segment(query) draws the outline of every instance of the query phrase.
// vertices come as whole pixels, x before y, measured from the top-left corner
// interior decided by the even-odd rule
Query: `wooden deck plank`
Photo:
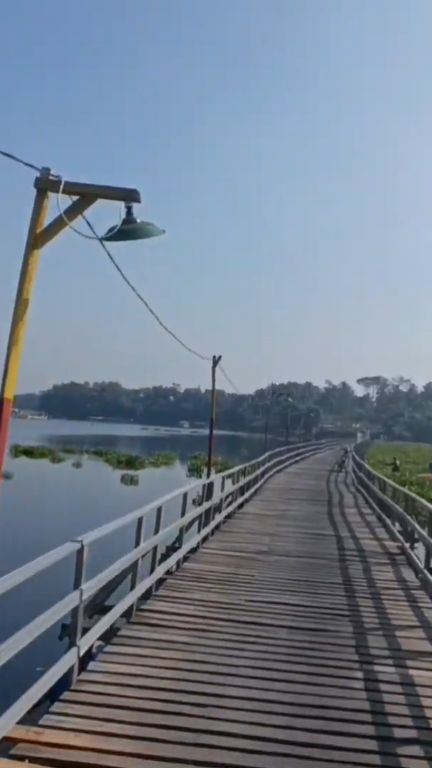
[[[208,766],[212,768],[222,768],[226,766],[233,768],[278,768],[279,764],[267,760],[259,763],[245,755],[243,762],[238,762],[238,755],[229,756],[229,762],[224,761],[224,755],[219,752],[220,763],[215,763],[211,761],[190,763],[190,757],[186,762],[178,759],[174,762],[137,758],[123,754],[120,750],[119,754],[71,749],[62,749],[43,746],[36,744],[21,744],[14,749],[16,756],[24,760],[33,759],[38,761],[42,759],[46,761],[43,765],[62,766],[66,768],[74,768],[79,765],[83,768],[192,768],[192,766]],[[283,768],[318,768],[337,768],[337,764],[322,761],[318,762],[314,759],[300,759],[291,756],[287,765],[286,759]],[[424,763],[417,761],[397,762],[401,768],[424,768]],[[395,763],[390,761],[384,756],[383,761],[380,765],[394,768]],[[350,762],[350,768],[363,768],[363,765],[357,762]]]
[[[168,630],[146,627],[145,636],[142,632],[130,631],[127,627],[112,640],[111,649],[120,645],[165,651],[168,649],[184,651],[190,655],[192,644],[194,654],[202,652],[236,658],[239,654],[247,658],[279,661],[304,654],[312,659],[317,656],[323,660],[336,658],[342,661],[346,660],[361,663],[370,663],[372,661],[390,660],[396,667],[400,664],[405,665],[408,659],[426,669],[431,669],[432,653],[414,653],[378,648],[371,649],[334,645],[329,642],[308,642],[303,639],[297,640],[289,638],[281,644],[274,643],[270,646],[259,642],[245,642],[214,634],[205,636],[200,632],[178,633],[174,634]]]
[[[195,718],[186,718],[187,726],[167,727],[162,722],[160,727],[145,726],[122,722],[118,719],[113,723],[106,720],[93,719],[86,714],[82,717],[72,715],[64,716],[51,714],[44,717],[41,726],[51,726],[57,733],[59,729],[72,730],[74,735],[99,734],[111,736],[114,730],[116,737],[139,741],[144,744],[150,741],[165,742],[176,745],[187,745],[208,749],[214,746],[224,749],[248,753],[280,755],[289,756],[295,754],[306,756],[304,749],[309,741],[313,741],[315,748],[328,749],[332,756],[340,752],[348,753],[366,758],[378,747],[381,754],[395,754],[411,758],[432,757],[432,744],[421,740],[422,730],[416,740],[401,738],[383,739],[330,734],[320,731],[278,729],[236,724],[233,736],[217,730],[210,721],[205,730],[198,730]]]
[[[17,760],[2,758],[0,758],[0,768],[23,768],[22,762]],[[26,765],[30,768],[34,768],[36,764],[26,761]],[[46,764],[42,765],[41,763],[36,763],[41,768],[47,768]]]
[[[328,674],[346,674],[345,670],[361,670],[378,673],[399,675],[403,676],[406,667],[403,663],[399,666],[390,662],[386,665],[381,662],[366,658],[361,662],[353,657],[348,660],[335,656],[327,659],[318,651],[305,657],[300,647],[297,653],[286,653],[281,657],[265,658],[239,650],[230,656],[222,652],[217,653],[203,646],[202,650],[195,646],[191,657],[191,649],[177,649],[169,646],[162,649],[154,646],[142,645],[135,645],[131,642],[125,645],[123,639],[122,643],[112,643],[109,647],[109,654],[124,656],[131,654],[135,657],[142,657],[152,659],[152,664],[158,665],[172,661],[188,661],[192,663],[202,662],[209,665],[226,665],[238,668],[238,664],[265,670],[278,671],[282,672],[294,664],[299,664],[298,671],[303,664],[304,670],[313,673],[315,667],[329,669]],[[424,668],[417,668],[413,662],[409,664],[409,673],[432,682],[432,670],[429,661]]]
[[[156,712],[137,710],[132,707],[118,708],[113,701],[105,706],[73,702],[69,699],[55,704],[51,710],[52,714],[77,718],[94,719],[106,722],[119,722],[162,728],[188,730],[194,732],[202,731],[206,733],[242,735],[259,739],[289,743],[294,732],[310,732],[324,735],[335,734],[334,747],[341,734],[341,725],[335,720],[306,717],[284,717],[278,725],[266,718],[265,724],[257,719],[252,723],[247,720],[232,720],[225,712],[225,717],[208,718],[207,713],[181,715],[180,713],[170,714],[166,712]],[[427,724],[424,728],[414,727],[401,727],[376,724],[372,720],[366,724],[345,722],[343,728],[344,737],[348,735],[352,736],[351,746],[367,750],[370,745],[367,739],[402,740],[409,740],[432,744],[432,732]],[[359,737],[365,737],[366,741],[358,742]],[[51,720],[45,720],[42,724],[49,724]]]
[[[195,651],[192,659],[186,654],[173,654],[168,652],[162,656],[158,656],[151,652],[143,653],[143,649],[128,649],[116,646],[100,656],[104,662],[137,666],[150,665],[154,668],[161,668],[191,671],[217,672],[229,675],[235,672],[236,676],[255,677],[278,681],[292,678],[292,673],[319,678],[327,676],[333,679],[341,678],[360,679],[398,684],[403,683],[420,688],[423,686],[430,687],[432,682],[432,669],[414,671],[411,667],[408,672],[402,668],[384,668],[379,665],[367,664],[346,666],[334,664],[325,666],[320,659],[314,664],[309,660],[303,664],[296,658],[282,664],[269,663],[261,660],[244,660],[235,657],[231,659],[222,656],[210,658],[198,658],[199,654]],[[129,653],[118,653],[125,650]]]
[[[78,729],[64,730],[54,727],[48,728],[17,726],[11,731],[9,738],[12,742],[35,744],[48,747],[57,746],[63,748],[82,749],[122,755],[173,760],[180,760],[212,766],[238,766],[242,768],[287,768],[287,757],[291,760],[289,765],[294,765],[292,758],[315,759],[320,766],[341,765],[370,766],[375,767],[389,765],[395,766],[395,756],[401,768],[424,768],[428,765],[424,754],[413,758],[404,754],[405,748],[401,746],[391,755],[372,753],[357,754],[351,750],[347,739],[347,749],[335,750],[331,745],[326,749],[307,744],[308,734],[304,734],[304,743],[290,745],[282,754],[274,753],[275,744],[269,744],[267,753],[236,747],[242,740],[222,738],[216,743],[214,737],[202,739],[197,735],[194,743],[184,744],[184,731],[175,742],[156,741],[142,735],[138,729],[127,728],[127,734],[120,724],[116,724],[116,733],[121,735],[112,736],[114,725],[101,723],[99,733],[88,733]],[[168,733],[166,729],[158,729],[158,738]]]
[[[353,727],[357,734],[359,724],[373,725],[375,727],[389,728],[387,716],[371,709],[359,710],[333,709],[315,706],[284,705],[275,712],[265,710],[265,720],[258,702],[253,710],[254,701],[249,708],[241,707],[240,702],[222,699],[214,700],[211,696],[193,697],[191,704],[174,696],[161,698],[156,692],[149,691],[145,698],[137,698],[119,695],[118,690],[113,696],[102,686],[95,691],[75,690],[66,692],[59,703],[67,702],[147,712],[151,716],[158,716],[162,714],[181,714],[210,719],[235,721],[247,723],[267,724],[286,728],[291,719],[308,721],[311,726],[317,721],[321,721],[329,732],[336,730],[340,734],[341,722],[348,733]],[[414,722],[415,728],[426,729],[431,725],[431,718],[415,718],[411,715],[402,716],[392,713],[391,727],[411,730]],[[195,702],[198,697],[199,703]]]
[[[321,709],[321,716],[325,716],[325,712],[344,711],[348,719],[356,719],[359,713],[373,713],[384,714],[389,717],[394,715],[408,718],[414,722],[432,718],[432,708],[424,706],[417,709],[386,700],[364,700],[303,694],[299,696],[295,691],[289,696],[267,699],[248,690],[247,697],[228,688],[218,696],[214,696],[214,691],[207,688],[199,690],[195,688],[189,689],[186,683],[180,687],[169,686],[153,681],[144,688],[137,688],[120,682],[116,685],[93,679],[89,682],[80,680],[74,690],[81,692],[100,693],[115,697],[128,697],[140,700],[169,701],[180,701],[206,707],[215,706],[247,712],[256,711],[263,713],[285,714],[295,707],[300,712],[310,707]]]
[[[42,719],[38,727],[17,726],[11,733],[12,758],[52,766],[103,768],[180,768],[195,765],[205,768],[365,768],[369,767],[426,768],[432,761],[432,606],[396,543],[390,540],[371,510],[355,494],[348,478],[330,471],[335,457],[324,453],[275,476],[262,490],[197,551],[134,617]]]

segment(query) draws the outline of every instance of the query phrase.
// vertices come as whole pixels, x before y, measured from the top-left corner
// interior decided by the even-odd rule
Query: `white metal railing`
[[[0,668],[66,616],[70,616],[69,650],[0,716],[0,739],[25,714],[68,672],[72,682],[78,673],[82,657],[107,630],[125,613],[132,615],[141,597],[150,594],[162,577],[175,567],[228,517],[247,501],[267,479],[279,470],[330,447],[335,441],[318,441],[279,448],[243,465],[189,485],[67,543],[0,578],[0,597],[70,556],[75,555],[74,583],[72,591],[0,644]],[[92,578],[87,578],[86,568],[89,549],[95,542],[131,524],[135,524],[135,545],[130,551]],[[123,583],[130,578],[130,590],[85,632],[86,607],[111,584]],[[173,503],[177,503],[178,515],[175,521],[163,527],[164,510]],[[172,535],[176,535],[176,551],[166,553],[165,560],[160,557],[160,547]],[[145,538],[145,522],[153,519],[152,536]],[[143,576],[142,567],[146,556],[150,557],[148,572]]]
[[[432,578],[431,574],[432,552],[432,505],[414,493],[404,488],[388,478],[375,471],[357,454],[361,444],[354,449],[352,456],[352,476],[357,489],[377,513],[392,537],[399,541],[410,563],[422,581],[428,592],[432,595]]]

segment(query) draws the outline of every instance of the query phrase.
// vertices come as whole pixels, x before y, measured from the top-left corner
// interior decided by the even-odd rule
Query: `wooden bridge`
[[[340,451],[317,444],[288,452],[276,452],[222,479],[220,487],[208,494],[204,488],[197,508],[189,510],[190,492],[183,493],[180,538],[163,563],[154,555],[160,541],[161,513],[156,516],[155,531],[144,549],[142,521],[148,510],[136,515],[138,535],[134,551],[141,559],[148,551],[154,563],[142,581],[132,572],[131,593],[85,634],[79,620],[72,623],[77,633],[60,674],[72,665],[73,683],[36,721],[31,713],[18,725],[14,725],[48,685],[39,681],[0,720],[9,750],[1,765],[12,768],[17,760],[45,766],[88,766],[94,768],[179,768],[189,766],[228,768],[326,768],[372,766],[423,768],[432,764],[432,611],[428,567],[432,544],[417,515],[407,514],[359,458],[354,460],[354,472],[337,473],[333,467]],[[133,615],[79,674],[76,663],[97,636],[132,605]],[[166,571],[180,562],[182,566],[163,581],[156,594],[137,606],[137,591],[147,596]],[[82,576],[83,567],[77,569],[75,587],[86,600],[94,593]],[[197,521],[197,534],[185,534],[188,520]],[[413,497],[424,513],[431,514],[427,504]],[[122,571],[105,572],[105,581]],[[185,560],[201,541],[201,548]]]

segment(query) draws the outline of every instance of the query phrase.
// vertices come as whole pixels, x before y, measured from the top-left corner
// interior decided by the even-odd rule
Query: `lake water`
[[[13,479],[3,482],[0,492],[0,575],[61,544],[191,482],[186,475],[187,460],[192,454],[207,451],[207,435],[205,431],[189,431],[96,422],[79,422],[60,420],[37,421],[15,419],[12,423],[10,443],[41,444],[57,447],[72,445],[82,449],[99,447],[146,456],[159,452],[175,452],[180,460],[172,467],[142,470],[139,486],[125,486],[120,483],[120,472],[95,459],[84,460],[83,468],[78,470],[72,467],[73,457],[64,463],[55,465],[46,460],[14,459],[8,457],[5,469],[13,473]],[[263,437],[219,432],[216,436],[215,453],[235,463],[242,463],[255,457],[263,450]]]
[[[9,455],[5,469],[14,476],[0,485],[0,576],[59,545],[194,481],[187,478],[186,469],[188,459],[192,454],[207,451],[207,435],[205,431],[189,431],[96,422],[13,420],[10,443],[43,444],[58,448],[73,445],[83,450],[98,447],[148,456],[158,452],[170,451],[179,455],[179,461],[171,467],[142,470],[139,486],[123,486],[120,481],[121,472],[95,459],[84,459],[82,469],[73,469],[73,457],[61,464],[51,464],[48,460],[12,459]],[[69,563],[64,562],[0,598],[0,642],[5,639],[70,591],[74,565],[72,557]],[[59,640],[58,625],[0,670],[0,712],[64,652],[67,643]],[[237,464],[250,460],[263,452],[263,437],[228,433],[217,433],[215,453]],[[90,552],[88,571],[89,578],[132,547],[134,529],[133,525],[98,543]],[[171,513],[168,508],[165,523],[169,523]]]

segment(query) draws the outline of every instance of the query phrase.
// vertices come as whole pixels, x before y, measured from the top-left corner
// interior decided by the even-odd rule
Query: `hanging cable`
[[[100,241],[100,238],[98,234],[93,235],[89,235],[82,232],[71,223],[68,219],[61,205],[60,196],[63,191],[64,181],[62,178],[59,189],[56,195],[56,202],[58,211],[60,215],[71,230],[80,236],[86,239],[92,240],[96,240]],[[120,228],[122,220],[122,210],[120,206],[119,213],[119,221],[118,225],[114,228],[112,234]],[[73,203],[73,199],[71,196],[70,199]]]
[[[237,387],[221,364],[219,364],[219,369],[222,374],[227,382],[237,394],[240,394],[240,391],[238,387]]]
[[[129,279],[113,256],[106,244],[98,234],[90,221],[85,214],[80,214],[92,233],[94,239],[98,240],[103,249],[110,261],[125,283],[145,307],[163,330],[169,335],[184,349],[202,361],[209,362],[213,357],[205,355],[191,347],[187,344],[165,324],[156,312]],[[240,391],[229,376],[221,364],[219,369],[227,382],[238,395]]]
[[[182,339],[165,324],[156,312],[129,279],[113,256],[103,240],[97,233],[93,226],[85,214],[81,214],[81,216],[95,237],[99,242],[112,264],[126,284],[132,291],[163,330],[181,346],[187,351],[199,359],[206,361],[211,361],[211,357],[205,355],[186,344]]]
[[[15,162],[31,169],[37,172],[41,172],[42,168],[20,158],[13,154],[3,150],[0,150],[0,155]]]
[[[0,155],[16,163],[40,173],[44,170],[44,168],[36,165],[21,158],[17,156],[12,153],[2,150],[0,150]],[[60,178],[57,174],[50,173],[49,175],[54,178]]]

